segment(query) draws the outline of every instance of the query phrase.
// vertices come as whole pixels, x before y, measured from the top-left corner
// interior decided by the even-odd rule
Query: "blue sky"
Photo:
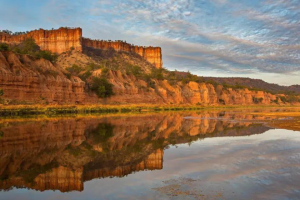
[[[96,39],[125,40],[130,43],[145,46],[162,46],[163,56],[164,67],[172,70],[189,71],[201,76],[244,77],[258,78],[270,82],[285,85],[300,84],[300,40],[299,36],[300,28],[300,0],[176,0],[80,0],[0,0],[0,30],[7,29],[14,31],[23,31],[41,28],[48,29],[64,26],[83,28],[83,36]]]

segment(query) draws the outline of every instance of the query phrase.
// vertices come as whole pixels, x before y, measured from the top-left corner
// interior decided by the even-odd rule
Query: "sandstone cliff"
[[[93,93],[87,89],[87,83],[83,81],[78,77],[74,76],[67,77],[65,69],[58,65],[54,65],[50,62],[43,59],[35,60],[26,55],[17,55],[11,52],[0,52],[0,87],[4,92],[3,101],[13,104],[35,104],[39,103],[56,104],[93,104],[97,103],[114,104],[137,104],[141,103],[156,104],[169,104],[214,105],[240,105],[263,104],[270,104],[276,100],[277,96],[263,91],[250,91],[247,89],[240,89],[224,88],[220,85],[216,87],[207,83],[198,83],[191,81],[186,84],[179,82],[171,84],[166,80],[151,79],[155,83],[155,87],[150,87],[148,83],[131,75],[125,74],[118,70],[108,70],[107,78],[113,85],[114,96],[104,99],[99,98]],[[93,72],[94,77],[101,74],[101,69]]]
[[[42,29],[31,31],[25,34],[21,35],[11,35],[1,32],[0,33],[0,43],[18,44],[28,38],[33,38],[37,44],[43,50],[47,50],[58,54],[69,51],[72,47],[76,50],[81,52],[84,47],[89,47],[106,50],[109,49],[113,49],[117,51],[121,51],[130,52],[138,54],[153,65],[158,68],[162,68],[162,55],[160,47],[146,47],[136,46],[129,44],[125,42],[117,41],[113,42],[109,41],[105,41],[91,40],[86,38],[82,38],[82,28],[60,28],[56,30],[46,30]]]
[[[42,50],[46,50],[50,51],[54,53],[59,53],[59,54],[63,52],[69,51],[72,46],[75,50],[82,51],[82,46],[81,42],[82,34],[82,29],[80,28],[71,29],[69,28],[60,28],[56,30],[44,30],[42,29],[31,31],[29,33],[22,35],[11,35],[0,32],[0,42],[12,44],[18,44],[28,38],[33,38],[37,44]]]
[[[93,40],[85,38],[83,38],[82,41],[82,45],[85,47],[91,47],[97,49],[102,49],[104,50],[113,49],[116,51],[121,51],[137,53],[138,54],[157,68],[162,68],[163,63],[162,61],[162,57],[161,48],[159,47],[146,47],[136,46],[120,41],[105,41]]]

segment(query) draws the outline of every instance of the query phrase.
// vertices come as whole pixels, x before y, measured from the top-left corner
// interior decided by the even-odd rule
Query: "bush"
[[[15,53],[22,54],[26,54],[31,56],[37,59],[43,58],[50,61],[51,62],[55,62],[58,56],[57,54],[54,54],[49,51],[40,50],[40,47],[35,43],[34,39],[30,38],[28,38],[19,44],[19,45],[12,47],[12,51]]]
[[[72,67],[67,68],[67,71],[71,73],[72,74],[79,74],[83,69],[79,66],[75,64],[73,64]]]
[[[142,70],[141,67],[140,67],[136,65],[130,65],[126,66],[126,73],[128,74],[132,74],[137,77],[141,75],[142,74]]]
[[[151,71],[151,77],[152,77],[158,80],[163,80],[164,79],[163,72],[164,69],[163,68],[157,69],[158,68],[153,68]]]
[[[55,62],[58,56],[57,54],[54,54],[49,51],[39,51],[37,52],[35,57],[39,59],[42,58],[43,58],[50,61],[51,62]]]
[[[113,90],[112,86],[114,86],[106,80],[108,79],[103,78],[95,77],[93,79],[91,90],[95,92],[99,98],[103,98],[110,97],[112,94],[113,96]]]
[[[8,44],[4,43],[0,43],[0,51],[8,51],[9,49],[9,48]]]

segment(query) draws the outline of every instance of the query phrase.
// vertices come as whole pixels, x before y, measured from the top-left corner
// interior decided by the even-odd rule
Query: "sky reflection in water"
[[[152,123],[147,120],[129,129],[131,120],[136,122],[136,118],[120,118],[111,119],[107,118],[103,121],[113,124],[113,132],[107,140],[108,144],[113,137],[115,144],[109,145],[114,151],[105,152],[114,156],[114,160],[105,160],[102,152],[93,157],[89,154],[74,154],[78,160],[74,161],[65,154],[71,147],[63,148],[59,155],[61,159],[55,158],[59,165],[54,168],[61,167],[83,170],[81,179],[84,183],[81,193],[75,190],[65,192],[48,190],[44,188],[43,192],[26,189],[14,189],[0,192],[0,199],[144,199],[286,199],[297,199],[300,195],[299,185],[300,175],[300,132],[278,129],[269,129],[264,126],[239,121],[229,122],[221,122],[213,119],[199,123],[199,119],[183,119],[183,115],[169,115],[163,116],[147,116],[162,123]],[[190,132],[196,127],[198,131],[205,123],[206,131],[212,133],[209,138],[193,139],[179,136],[183,130]],[[86,133],[92,131],[84,127],[85,132],[84,145],[95,150],[95,138]],[[9,153],[5,153],[7,139],[1,142],[1,173],[6,170],[4,166],[13,166],[3,164]],[[159,149],[153,150],[158,144],[151,142],[150,147],[146,141],[158,140],[164,137],[167,144],[163,152]],[[140,132],[142,138],[142,133],[153,134],[153,138],[145,140],[141,138],[135,139],[136,135],[129,135],[134,132]],[[3,189],[5,182],[13,177],[20,177],[20,169],[15,172],[11,171],[9,178],[0,180]],[[171,134],[166,133],[175,127],[174,121],[176,121],[178,138],[170,140]],[[131,150],[132,146],[136,145],[133,141],[144,144],[143,150],[135,146],[136,151]],[[91,160],[84,163],[84,155],[89,155]],[[113,169],[122,167],[121,175]],[[24,163],[38,163],[32,158],[34,162],[27,159]],[[126,161],[120,161],[119,155],[124,157]],[[122,142],[123,148],[116,147]],[[242,136],[231,137],[238,133]],[[210,130],[210,126],[214,126],[215,130]],[[54,181],[65,181],[58,178]],[[248,130],[254,134],[249,136]],[[163,158],[163,163],[158,162]],[[106,167],[109,162],[111,167]],[[105,149],[102,143],[101,149]],[[67,165],[73,162],[73,166]],[[154,126],[153,131],[149,128]],[[128,139],[124,139],[127,134]],[[187,139],[191,139],[188,144]],[[60,148],[58,143],[56,148]],[[101,148],[97,143],[97,148]]]

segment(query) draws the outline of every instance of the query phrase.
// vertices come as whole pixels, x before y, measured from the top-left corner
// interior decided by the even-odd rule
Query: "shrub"
[[[50,61],[51,62],[55,62],[58,57],[58,55],[56,54],[54,54],[49,51],[38,51],[35,56],[35,57],[39,59],[42,58],[43,58]]]
[[[164,69],[163,68],[157,69],[158,68],[153,68],[151,71],[151,77],[152,77],[159,80],[163,80],[164,79],[163,72]]]
[[[252,99],[255,104],[262,103],[263,99],[264,98],[259,98],[253,97]]]
[[[83,69],[79,66],[75,64],[73,64],[72,67],[67,68],[67,71],[71,73],[72,74],[76,74],[80,73]]]
[[[89,71],[87,71],[83,74],[79,76],[83,81],[86,81],[88,77],[89,78],[90,77],[92,73],[90,72],[92,71],[87,70]]]
[[[9,48],[8,44],[4,43],[0,43],[0,51],[8,51],[9,49]]]
[[[4,94],[3,90],[1,88],[0,90],[0,96],[3,96]]]
[[[49,69],[48,69],[43,73],[46,75],[50,75],[56,78],[59,73],[53,70]]]
[[[97,96],[100,98],[111,97],[109,96],[113,95],[113,89],[112,87],[113,85],[107,81],[108,80],[104,78],[94,77],[92,83],[92,85],[91,90],[95,92],[96,92]]]
[[[55,62],[58,56],[57,54],[52,53],[49,51],[40,50],[40,48],[35,42],[33,38],[28,38],[19,44],[19,45],[12,47],[11,48],[14,53],[22,54],[26,54],[31,56],[37,59],[43,58],[50,61],[51,62]]]
[[[113,136],[113,130],[114,126],[108,123],[99,123],[97,127],[89,133],[92,135],[93,141],[94,142],[97,144],[99,143],[103,143],[107,142],[108,139]]]
[[[126,68],[126,73],[128,74],[132,74],[137,77],[141,75],[142,71],[141,67],[140,67],[136,65],[127,65]]]

